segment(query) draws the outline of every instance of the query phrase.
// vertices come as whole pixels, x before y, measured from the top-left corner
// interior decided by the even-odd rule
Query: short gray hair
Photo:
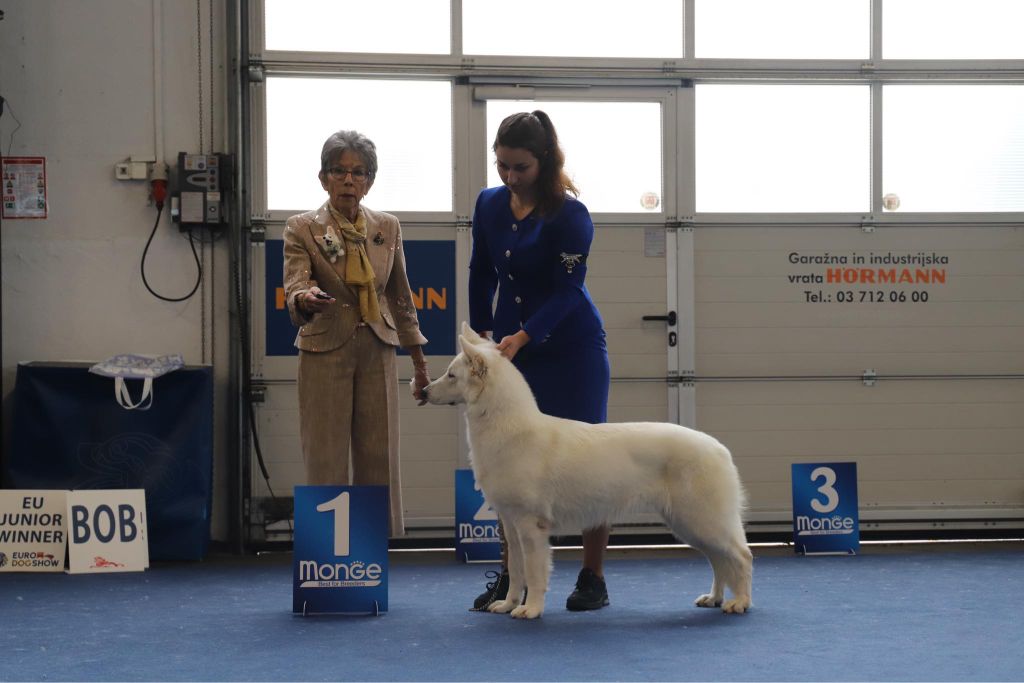
[[[331,161],[346,151],[351,150],[360,156],[366,166],[371,180],[376,176],[378,165],[375,144],[367,137],[355,131],[349,130],[339,130],[328,137],[323,146],[321,154],[321,173],[326,173]]]

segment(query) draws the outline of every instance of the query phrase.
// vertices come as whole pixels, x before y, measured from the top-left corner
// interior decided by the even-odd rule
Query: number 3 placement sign
[[[378,614],[388,610],[388,494],[386,486],[296,486],[294,493],[293,613]]]
[[[842,463],[810,464],[792,464],[792,484],[794,527],[794,541],[796,551],[805,554],[825,553],[836,554],[855,554],[859,549],[859,530],[856,462]]]

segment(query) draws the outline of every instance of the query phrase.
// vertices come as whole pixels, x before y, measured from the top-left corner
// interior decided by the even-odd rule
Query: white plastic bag
[[[153,379],[185,366],[181,354],[171,354],[159,356],[136,354],[120,354],[92,366],[88,372],[114,378],[115,382],[114,389],[115,398],[119,405],[128,410],[136,409],[147,410],[151,407],[153,400]],[[125,379],[143,379],[142,393],[137,403],[133,401]]]

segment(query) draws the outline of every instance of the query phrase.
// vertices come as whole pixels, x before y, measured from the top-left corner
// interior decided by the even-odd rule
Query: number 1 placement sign
[[[379,614],[388,610],[388,492],[385,486],[296,486],[294,494],[293,613]]]

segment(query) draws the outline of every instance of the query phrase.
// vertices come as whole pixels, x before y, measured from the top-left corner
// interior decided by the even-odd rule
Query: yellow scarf
[[[381,320],[376,292],[375,275],[365,248],[367,231],[365,215],[360,210],[354,225],[338,212],[333,206],[329,205],[330,213],[340,228],[344,239],[348,247],[345,254],[345,267],[344,282],[358,290],[360,310],[363,320],[369,322],[375,322]]]

